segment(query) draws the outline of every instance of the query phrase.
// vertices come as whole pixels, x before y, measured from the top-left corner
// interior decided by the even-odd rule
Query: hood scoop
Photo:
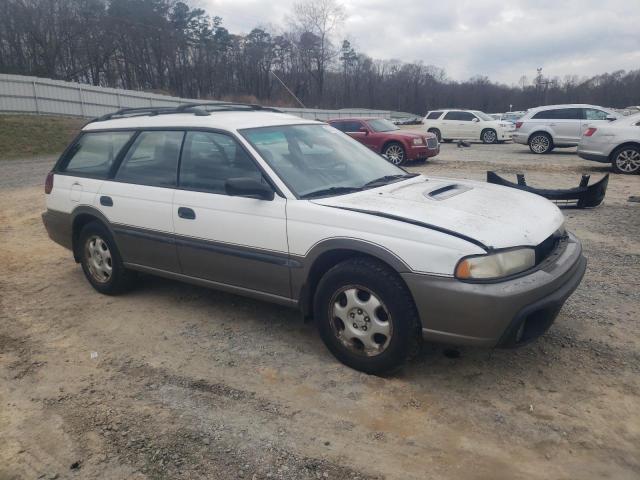
[[[473,187],[467,185],[453,184],[449,184],[429,191],[425,191],[423,194],[427,199],[441,201],[461,194],[465,192],[473,189]]]

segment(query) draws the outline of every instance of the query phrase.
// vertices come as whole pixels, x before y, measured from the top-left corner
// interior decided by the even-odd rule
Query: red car
[[[406,161],[417,160],[425,160],[438,154],[440,149],[439,143],[436,136],[431,133],[415,133],[400,129],[388,120],[377,118],[341,118],[327,121],[330,125],[342,131],[378,153],[386,156],[389,161],[396,165],[403,165]]]

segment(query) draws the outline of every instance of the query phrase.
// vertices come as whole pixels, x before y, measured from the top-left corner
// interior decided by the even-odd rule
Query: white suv
[[[470,110],[438,110],[428,112],[423,121],[424,128],[437,136],[439,141],[447,142],[460,139],[467,140],[480,140],[485,143],[496,143],[511,140],[514,129],[513,123],[497,120],[480,111]]]
[[[595,126],[615,120],[621,115],[612,110],[597,106],[580,104],[568,104],[566,105],[551,105],[528,110],[516,123],[516,131],[513,136],[513,140],[518,143],[528,145],[533,153],[540,154],[550,153],[555,147],[572,147],[578,145],[583,132],[590,126]]]
[[[328,349],[345,364],[368,373],[382,373],[400,365],[424,337],[430,340],[490,347],[520,345],[544,333],[582,278],[586,264],[579,241],[563,230],[564,217],[557,207],[538,195],[483,183],[431,178],[409,173],[329,125],[252,106],[229,104],[214,104],[162,109],[127,109],[89,123],[58,160],[45,185],[47,210],[42,217],[51,239],[70,249],[94,289],[107,295],[121,292],[130,286],[137,272],[154,274],[298,308],[308,318],[313,318]]]

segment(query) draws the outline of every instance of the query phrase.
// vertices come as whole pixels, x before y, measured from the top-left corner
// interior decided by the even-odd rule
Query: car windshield
[[[481,111],[473,111],[472,113],[484,121],[491,121],[496,120],[493,118]]]
[[[398,127],[388,120],[384,119],[376,119],[372,120],[366,120],[371,129],[375,132],[383,132],[399,130],[399,127]]]
[[[291,125],[244,129],[239,132],[245,137],[288,187],[300,198],[309,198],[342,194],[390,183],[413,175],[407,174],[404,170],[393,165],[385,159],[331,126],[315,124]]]

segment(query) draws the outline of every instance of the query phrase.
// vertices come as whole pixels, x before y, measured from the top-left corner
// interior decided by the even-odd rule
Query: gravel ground
[[[142,277],[137,290],[120,297],[103,297],[92,290],[68,252],[48,240],[39,217],[44,201],[41,184],[53,160],[2,161],[0,228],[0,478],[209,479],[459,479],[640,479],[640,293],[637,279],[640,272],[640,205],[626,201],[630,195],[640,195],[640,177],[612,175],[604,205],[592,210],[565,210],[569,227],[583,240],[589,267],[585,278],[548,333],[530,346],[507,351],[425,345],[420,355],[398,374],[387,378],[367,376],[340,365],[324,348],[311,325],[302,323],[297,313],[281,307],[152,277]],[[408,169],[441,176],[483,179],[487,168],[504,173],[525,172],[530,185],[575,186],[584,171],[596,178],[608,170],[607,166],[582,161],[570,150],[543,157],[531,155],[523,145],[473,145],[468,149],[445,144],[439,157]]]

